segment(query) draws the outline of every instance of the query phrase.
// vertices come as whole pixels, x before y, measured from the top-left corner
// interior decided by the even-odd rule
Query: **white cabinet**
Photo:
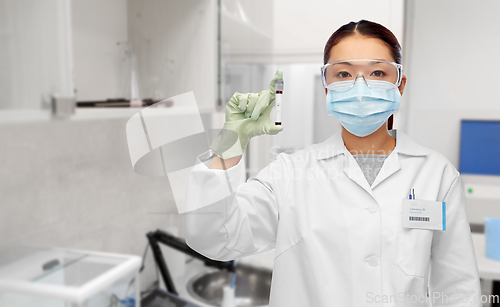
[[[73,79],[71,33],[70,29],[71,21],[71,0],[41,0],[37,1],[25,0],[0,0],[0,110],[11,109],[31,110],[41,108],[41,95],[51,93],[57,93],[65,95],[73,94],[74,88]]]
[[[173,96],[193,90],[201,107],[214,107],[222,93],[225,80],[224,72],[227,63],[247,63],[252,62],[269,63],[272,57],[273,1],[227,0],[160,0],[42,0],[34,2],[26,0],[0,0],[0,55],[0,88],[0,109],[41,109],[41,95],[57,92],[71,92],[75,82],[78,101],[103,100],[111,98],[129,98],[132,86],[130,74],[132,57],[136,57],[138,86],[141,97],[159,99]]]

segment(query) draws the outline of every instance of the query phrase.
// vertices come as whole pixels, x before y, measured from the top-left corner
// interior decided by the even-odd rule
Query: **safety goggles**
[[[343,91],[348,90],[354,86],[359,76],[361,76],[363,80],[369,87],[374,86],[381,86],[391,88],[397,88],[401,83],[403,65],[383,60],[371,59],[355,59],[353,60],[343,60],[325,64],[321,67],[323,87],[338,91]]]

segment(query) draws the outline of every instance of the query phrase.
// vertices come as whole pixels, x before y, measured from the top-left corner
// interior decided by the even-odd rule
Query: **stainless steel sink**
[[[268,269],[255,267],[244,264],[237,264],[236,269],[235,288],[236,306],[240,307],[261,306],[269,304],[269,298],[272,275],[272,271]],[[197,275],[190,279],[187,285],[187,289],[190,295],[201,302],[214,306],[221,306],[223,290],[223,286],[231,284],[232,272],[223,271],[214,269]]]

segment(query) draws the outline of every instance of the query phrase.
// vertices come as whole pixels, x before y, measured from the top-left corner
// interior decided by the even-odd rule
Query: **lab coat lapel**
[[[389,177],[396,172],[401,169],[400,160],[399,162],[399,157],[396,150],[393,150],[390,155],[386,158],[381,169],[378,174],[371,187],[371,189],[373,189],[380,183]]]
[[[361,169],[356,161],[350,152],[346,150],[344,157],[344,161],[343,170],[348,177],[355,182],[374,198],[373,194],[372,189],[369,185]]]
[[[396,172],[401,169],[398,153],[399,150],[398,143],[401,148],[401,142],[398,142],[397,133],[397,129],[388,131],[390,135],[396,138],[396,147],[386,159],[380,171],[372,185],[372,186],[369,185],[359,165],[351,154],[344,145],[342,137],[340,133],[335,135],[334,140],[334,144],[338,147],[342,147],[344,154],[344,160],[343,171],[349,178],[355,182],[374,198],[373,189],[380,183]],[[401,132],[400,136],[403,138],[405,137]]]
[[[396,172],[401,168],[399,157],[400,154],[408,156],[419,157],[425,156],[428,154],[426,150],[407,136],[405,133],[396,129],[394,129],[389,131],[389,133],[392,137],[396,138],[396,146],[389,156],[388,156],[383,165],[380,171],[372,185],[372,189]]]
[[[369,194],[374,197],[372,190],[369,185],[361,169],[350,152],[346,148],[342,138],[341,131],[339,131],[336,133],[324,143],[317,147],[318,155],[318,159],[323,159],[342,154],[343,164],[342,168],[344,173],[348,177],[356,183],[361,187]]]
[[[398,134],[396,128],[387,132],[396,139],[396,145],[392,152],[389,155],[384,162],[382,167],[373,183],[371,188],[373,189],[380,183],[389,177],[396,172],[401,169],[401,164],[400,164],[398,152],[399,152],[401,146],[404,145],[404,140],[401,140],[406,136],[401,133]]]

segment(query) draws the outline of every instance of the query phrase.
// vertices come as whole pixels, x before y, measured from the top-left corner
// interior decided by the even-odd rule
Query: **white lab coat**
[[[191,173],[186,202],[199,203],[227,192],[228,187],[220,184],[222,177],[230,180],[235,193],[222,200],[185,214],[185,236],[188,245],[209,258],[224,261],[275,249],[275,256],[270,299],[270,307],[385,306],[431,306],[426,296],[427,285],[435,306],[481,306],[479,276],[465,206],[463,189],[459,173],[445,157],[434,151],[419,145],[401,131],[391,130],[391,135],[396,138],[396,147],[386,160],[370,188],[358,164],[344,145],[340,131],[323,143],[310,146],[293,154],[280,153],[275,160],[247,182],[240,175],[244,166],[243,161],[226,171],[207,169],[212,157],[209,152],[199,156],[200,162]],[[414,189],[416,199],[446,201],[446,231],[402,228],[401,223],[401,204],[403,198],[408,198],[410,189]],[[460,295],[462,299],[453,303],[454,295]]]

